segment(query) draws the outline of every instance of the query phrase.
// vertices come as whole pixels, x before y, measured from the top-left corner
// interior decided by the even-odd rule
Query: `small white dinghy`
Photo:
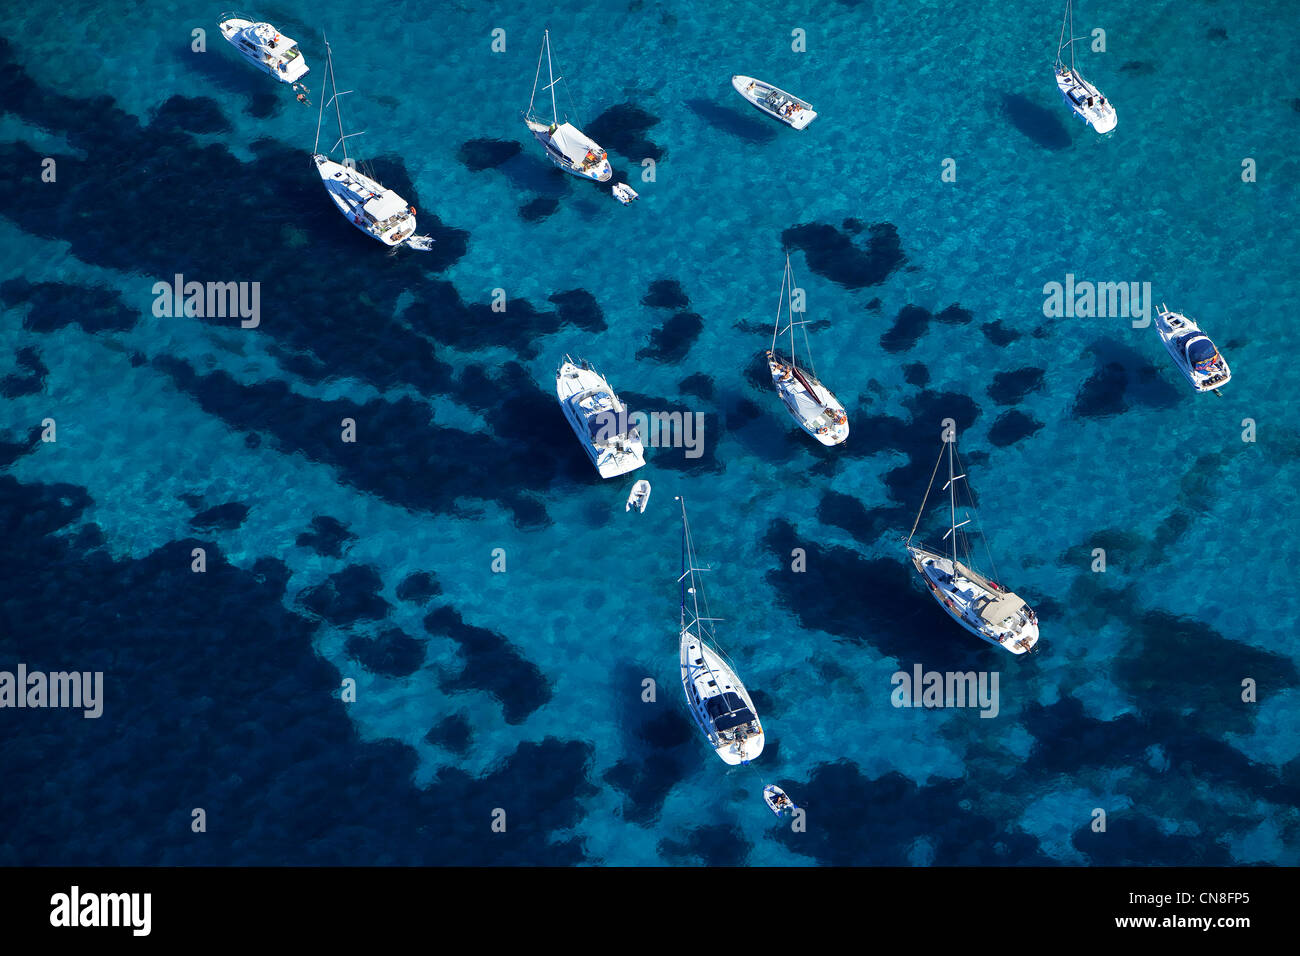
[[[651,491],[651,485],[647,480],[641,479],[635,483],[627,500],[625,508],[625,512],[635,509],[640,513],[644,513]]]
[[[635,200],[639,198],[639,194],[631,188],[628,184],[620,182],[615,184],[611,187],[611,191],[614,197],[622,204],[626,206]]]
[[[779,818],[798,808],[783,790],[779,786],[769,785],[764,788],[763,795],[765,803]]]
[[[814,120],[818,114],[808,103],[789,93],[773,85],[746,75],[734,75],[731,81],[735,90],[755,108],[797,130],[802,130]]]

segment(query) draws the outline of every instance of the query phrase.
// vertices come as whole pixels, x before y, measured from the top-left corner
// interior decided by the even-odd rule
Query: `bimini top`
[[[407,205],[403,199],[394,193],[391,192],[374,197],[365,203],[364,208],[367,214],[377,221],[382,222],[394,216],[406,213],[408,209]]]
[[[600,160],[605,154],[602,148],[570,123],[566,122],[557,126],[550,133],[553,143],[571,162],[579,164],[587,160],[589,153],[594,160]]]
[[[980,610],[980,616],[986,623],[996,626],[1000,625],[1009,618],[1019,613],[1021,608],[1025,606],[1025,602],[1017,595],[1012,592],[1001,592],[998,598],[985,604]]]
[[[725,692],[704,700],[706,709],[713,721],[715,730],[720,733],[753,722],[757,718],[737,693]]]

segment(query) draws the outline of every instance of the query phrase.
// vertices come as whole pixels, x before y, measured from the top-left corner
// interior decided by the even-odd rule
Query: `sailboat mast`
[[[544,48],[539,50],[539,58],[535,74],[534,86],[531,93],[527,117],[531,119],[533,116],[533,110],[535,99],[536,88],[540,78],[540,66]]]
[[[1067,0],[1067,8],[1069,20],[1069,29],[1071,36],[1070,46],[1071,58],[1071,71],[1075,73],[1075,59],[1073,46],[1074,38],[1073,16],[1072,9],[1072,0]]]
[[[320,131],[323,119],[323,108],[325,104],[325,98],[322,94],[318,111],[318,124],[316,134],[316,139],[313,148],[313,155],[318,153]],[[327,64],[332,63],[332,53],[327,40],[322,34],[327,50]]]
[[[950,497],[951,529],[953,553],[953,565],[955,574],[957,559],[957,525],[955,517],[955,486],[953,460],[953,446],[954,442],[950,440],[948,444],[949,483]]]
[[[783,273],[783,277],[778,306],[778,311],[774,326],[771,350],[773,351],[775,358],[775,349],[776,339],[779,333],[779,322],[782,310],[784,306],[786,298],[786,274],[788,274],[788,255],[787,257],[787,273]]]
[[[549,29],[544,33],[544,40],[546,48],[548,68],[548,73],[550,80],[550,90],[553,106],[553,123],[558,126],[558,111],[556,105],[554,90],[555,81],[551,57],[551,52],[549,44]]]
[[[792,366],[797,367],[795,348],[794,327],[794,323],[792,303],[793,289],[793,277],[788,254],[787,253],[786,273],[788,278],[787,293],[787,308],[790,324],[790,356]]]
[[[681,630],[685,630],[685,617],[686,613],[685,600],[686,594],[687,546],[686,518],[684,500],[680,496],[676,499],[680,502],[683,522],[682,533],[681,558],[681,573],[679,580],[681,587],[680,603],[681,607]]]
[[[347,164],[348,156],[344,131],[341,115],[341,109],[338,100],[337,84],[334,74],[332,63],[332,54],[327,57],[331,86],[333,93],[332,97],[335,107],[340,136],[340,141],[343,151],[345,165]],[[327,51],[329,50],[327,43]]]
[[[1068,20],[1068,0],[1067,1],[1067,14],[1063,19],[1060,35],[1058,39],[1058,52],[1056,60],[1056,66],[1059,70],[1062,64],[1060,55],[1064,45],[1064,36]]]

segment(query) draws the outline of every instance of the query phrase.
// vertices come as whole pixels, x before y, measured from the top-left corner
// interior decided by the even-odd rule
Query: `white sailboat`
[[[843,443],[848,438],[849,428],[844,407],[814,374],[806,330],[803,335],[807,360],[807,367],[800,366],[795,346],[794,327],[806,325],[806,320],[794,321],[793,300],[794,282],[788,254],[771,347],[766,354],[774,385],[792,417],[810,435],[824,445],[831,446]],[[789,312],[790,358],[786,361],[775,352],[777,337],[787,330],[781,328],[782,312]]]
[[[964,628],[984,640],[1017,655],[1033,650],[1038,642],[1039,630],[1035,612],[1017,595],[972,568],[969,544],[959,529],[972,521],[971,517],[958,523],[956,508],[956,483],[967,476],[954,470],[955,441],[945,441],[948,461],[948,480],[943,489],[950,492],[950,526],[944,537],[945,542],[951,537],[951,554],[912,544],[944,453],[942,448],[915,523],[906,540],[906,546],[918,574],[936,601]]]
[[[1067,0],[1066,14],[1063,22],[1055,65],[1056,83],[1064,99],[1073,112],[1100,134],[1111,132],[1116,127],[1117,119],[1115,108],[1093,84],[1084,79],[1075,66],[1073,43],[1084,38],[1073,36],[1072,0]],[[1067,68],[1062,61],[1062,50],[1068,46],[1070,51],[1070,63]],[[1067,27],[1070,39],[1066,40]]]
[[[684,692],[692,716],[716,753],[728,765],[747,763],[762,754],[765,738],[752,699],[713,637],[712,625],[717,619],[708,616],[708,607],[697,576],[705,570],[697,566],[684,500],[678,496],[682,513],[682,571],[679,581],[681,589],[680,660]],[[699,609],[703,600],[704,613]]]
[[[579,177],[606,183],[612,178],[612,171],[605,150],[570,123],[559,119],[554,90],[555,84],[564,78],[554,76],[549,41],[549,29],[544,34],[543,48],[540,53],[534,86],[528,110],[523,116],[528,129],[545,149],[549,158],[563,170]],[[546,59],[550,81],[544,89],[550,92],[552,101],[552,120],[548,122],[538,118],[533,110],[540,74],[540,67],[543,52]]]
[[[567,354],[556,374],[557,395],[561,408],[587,454],[602,478],[611,478],[630,472],[645,465],[644,448],[636,428],[630,424],[627,408],[619,399],[606,379],[584,361],[575,362]]]
[[[797,130],[802,130],[814,120],[818,114],[807,102],[771,84],[746,75],[733,75],[731,81],[734,89],[748,102],[762,112]]]
[[[338,98],[350,91],[338,92],[332,65],[332,52],[326,40],[328,81],[330,88],[328,102],[334,106],[339,128],[339,139],[333,149],[342,148],[344,163],[337,163],[326,154],[318,151],[321,127],[326,100],[322,97],[318,118],[318,126],[312,159],[330,198],[342,215],[360,231],[390,247],[404,244],[419,251],[429,251],[434,241],[432,237],[415,235],[416,223],[415,208],[399,195],[358,170],[347,150],[347,139],[360,133],[345,134]]]
[[[222,34],[243,57],[261,71],[286,84],[295,84],[308,73],[309,69],[296,41],[282,34],[270,23],[253,21],[224,13],[219,22],[219,28]]]
[[[1216,391],[1231,380],[1231,373],[1228,364],[1209,337],[1201,330],[1196,322],[1183,314],[1170,311],[1163,303],[1154,324],[1172,358],[1196,392]]]

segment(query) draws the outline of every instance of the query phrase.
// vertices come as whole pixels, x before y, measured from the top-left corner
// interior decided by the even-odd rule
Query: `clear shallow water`
[[[525,142],[522,122],[543,22],[472,3],[456,11],[406,3],[361,20],[330,3],[256,11],[302,41],[317,93],[327,30],[358,153],[414,203],[440,243],[433,254],[388,257],[327,207],[308,160],[316,114],[239,62],[215,31],[216,9],[165,4],[140,25],[97,9],[25,10],[5,54],[0,145],[6,155],[4,324],[0,665],[105,670],[105,717],[6,710],[3,862],[1296,863],[1296,648],[1284,589],[1297,554],[1285,517],[1296,512],[1299,435],[1288,397],[1297,108],[1285,61],[1298,32],[1290,5],[1085,4],[1076,23],[1107,28],[1109,50],[1079,64],[1118,106],[1119,129],[1103,140],[1069,118],[1051,84],[1056,5],[739,5],[560,6],[548,20],[577,119],[643,195],[631,209],[552,168]],[[978,646],[909,582],[901,550],[947,415],[954,417],[1001,576],[1040,608],[1044,650],[1027,662]],[[757,698],[772,744],[752,769],[724,770],[695,736],[676,689],[677,494],[687,495],[724,642]],[[564,351],[591,358],[637,408],[703,411],[707,454],[650,453],[651,508],[637,520],[621,512],[630,481],[598,483],[553,403],[553,370]],[[1154,334],[1123,319],[1045,320],[1041,286],[1068,273],[1095,281],[1136,281],[1205,323],[1236,375],[1222,398],[1193,395],[1177,378]],[[819,371],[851,412],[850,444],[826,453],[797,433],[762,378],[784,247],[807,294]],[[191,279],[262,282],[262,327],[152,316],[152,284],[179,271]],[[889,676],[920,661],[928,670],[998,669],[1002,712],[895,710]],[[769,78],[812,100],[822,116],[801,135],[764,121],[729,89],[735,71]],[[764,780],[778,780],[810,812],[807,834],[779,829],[758,798]],[[44,64],[73,48],[87,51],[86,69],[52,78]],[[57,444],[28,446],[31,429],[48,415],[58,420]],[[642,301],[661,280],[681,286],[670,308]],[[809,574],[788,572],[791,548],[808,549]],[[39,183],[40,158],[58,158],[58,183]],[[188,51],[192,27],[208,29],[209,53]],[[194,546],[210,553],[205,577],[188,572]],[[189,833],[194,806],[208,809],[209,833]],[[357,419],[360,442],[339,442],[341,418]],[[1185,63],[1200,63],[1215,82],[1186,83]],[[1239,702],[1242,678],[1259,681],[1259,703]],[[356,703],[337,701],[341,678],[358,681]],[[1092,808],[1108,810],[1107,834],[1089,832]],[[789,52],[792,28],[808,31],[808,53]],[[658,703],[640,702],[643,678],[659,681]],[[1243,157],[1258,161],[1259,182],[1240,182]],[[1107,549],[1107,573],[1089,571],[1093,547]],[[507,809],[507,834],[489,831],[493,808]],[[487,308],[496,287],[510,296],[504,316]],[[492,28],[506,29],[507,52],[490,53]],[[657,158],[656,181],[639,181],[644,157]]]

